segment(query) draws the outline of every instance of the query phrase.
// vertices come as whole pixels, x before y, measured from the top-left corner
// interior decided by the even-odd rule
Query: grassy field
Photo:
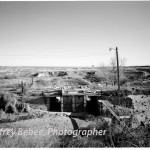
[[[72,134],[70,135],[57,135],[47,134],[49,128],[55,128],[59,130],[65,130],[63,129],[74,131],[74,126],[72,120],[67,116],[65,116],[60,113],[54,113],[46,112],[46,108],[43,101],[42,96],[42,91],[47,91],[53,88],[71,89],[76,88],[83,88],[90,91],[101,90],[106,92],[111,91],[117,90],[117,84],[113,85],[116,78],[114,78],[114,74],[111,74],[111,68],[94,68],[82,67],[78,68],[74,67],[67,68],[65,67],[61,68],[57,67],[0,67],[0,92],[6,92],[4,91],[11,92],[17,94],[20,101],[28,102],[32,110],[28,113],[10,114],[6,114],[4,111],[0,110],[0,129],[16,129],[16,133],[20,128],[24,130],[42,130],[43,132],[42,136],[40,135],[32,135],[31,136],[14,134],[13,138],[8,135],[4,134],[4,136],[0,130],[0,147],[150,147],[150,128],[148,123],[144,126],[140,126],[137,128],[130,128],[129,130],[122,127],[119,122],[114,124],[109,122],[107,118],[98,117],[92,116],[88,116],[84,119],[72,118],[78,127],[86,129],[99,129],[107,130],[106,135],[102,136],[95,136],[95,135],[87,137],[88,136],[79,135],[74,138]],[[123,69],[121,69],[121,90],[127,90],[135,97],[141,95],[136,99],[140,99],[140,104],[141,106],[144,100],[146,105],[144,108],[140,106],[141,109],[136,105],[136,110],[140,110],[142,111],[149,106],[149,101],[145,101],[150,98],[140,97],[143,96],[150,96],[150,66],[134,66],[132,67],[126,67]],[[135,112],[136,116],[140,115],[143,120],[146,116],[148,121],[150,118],[149,109],[145,112]],[[118,100],[114,97],[110,98],[115,101]],[[22,94],[22,86],[24,87]]]
[[[71,135],[59,135],[51,133],[49,133],[49,129],[56,129],[60,131],[64,130],[65,129],[68,131],[74,131],[73,126],[70,119],[68,117],[62,116],[58,113],[56,114],[52,114],[48,113],[50,114],[40,115],[37,119],[37,115],[29,119],[27,117],[26,120],[21,120],[16,122],[2,123],[0,124],[0,128],[4,130],[5,129],[15,129],[15,133],[13,136],[7,135],[0,135],[0,146],[1,148],[8,147],[19,147],[23,148],[40,147],[149,147],[150,145],[150,127],[139,127],[135,129],[131,129],[128,131],[116,124],[110,126],[107,122],[102,121],[102,117],[92,117],[91,119],[90,115],[86,120],[75,119],[76,123],[81,127],[89,126],[90,124],[90,129],[94,128],[107,131],[105,135],[96,135],[84,136],[80,135],[74,136],[73,134]],[[35,135],[27,133],[21,134],[22,132],[19,133],[20,129],[24,132],[30,130],[35,132],[36,130],[38,131],[42,131],[42,134]]]

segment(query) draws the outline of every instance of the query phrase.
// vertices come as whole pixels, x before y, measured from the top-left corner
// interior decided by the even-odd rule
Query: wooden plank
[[[69,96],[73,95],[71,96],[76,95],[84,95],[86,94],[82,93],[71,92],[69,93],[63,93],[63,96],[71,95]]]
[[[44,96],[47,97],[56,97],[61,95],[57,92],[52,92],[50,93],[44,93]]]
[[[129,116],[120,116],[116,115],[116,114],[111,108],[112,104],[108,101],[107,100],[103,101],[104,100],[100,100],[98,101],[100,106],[101,106],[101,104],[105,105],[105,106],[117,120],[120,122],[120,119],[127,119],[125,118],[129,119],[131,117]],[[126,124],[122,123],[123,126],[126,126]]]
[[[72,112],[72,96],[68,95],[64,95],[66,96],[63,96],[63,111],[68,112]]]
[[[119,122],[120,120],[119,116],[115,115],[117,114],[109,107],[112,105],[109,101],[105,100],[106,101],[100,100],[97,102],[104,104],[102,105],[106,105],[105,106],[111,113]]]

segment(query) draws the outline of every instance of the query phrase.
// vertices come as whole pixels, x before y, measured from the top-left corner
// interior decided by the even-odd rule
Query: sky
[[[93,66],[91,65],[98,66],[102,64],[106,65],[110,65],[110,59],[115,56],[115,50],[116,46],[118,47],[119,59],[126,58],[126,66],[137,66],[150,65],[150,58],[149,60],[150,52],[150,1],[133,1],[135,2],[128,1],[124,2],[120,1],[49,1],[42,2],[38,1],[15,1],[17,2],[9,1],[0,1],[0,66]],[[114,51],[109,51],[109,47],[114,48]]]

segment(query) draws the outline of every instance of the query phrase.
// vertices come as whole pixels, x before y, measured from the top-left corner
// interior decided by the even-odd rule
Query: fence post
[[[24,92],[23,81],[21,81],[21,91],[23,95]]]
[[[76,107],[75,104],[75,98],[73,94],[72,97],[72,111],[75,112],[76,111],[75,108]]]
[[[61,101],[61,112],[63,112],[63,97],[64,96],[60,97]]]
[[[86,94],[84,94],[84,111],[86,111],[86,107],[87,103],[86,98]]]
[[[32,76],[32,81],[31,85],[33,85],[33,78]]]

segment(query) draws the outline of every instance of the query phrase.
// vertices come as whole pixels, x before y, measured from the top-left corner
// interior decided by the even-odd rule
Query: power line
[[[88,55],[80,56],[82,55],[78,56],[77,55],[75,56],[55,56],[43,57],[39,56],[41,57],[10,57],[13,59],[47,59],[60,58],[67,58],[65,59],[70,58],[74,58],[78,57],[79,58],[92,57],[104,57],[104,54],[103,56],[93,55]],[[106,56],[106,55],[105,54],[105,56]],[[2,57],[1,58],[2,60]],[[6,57],[5,58],[6,60]]]
[[[110,55],[110,53],[91,53],[87,52],[85,53],[80,53],[82,54],[77,53],[73,54],[65,53],[67,54],[60,54],[62,53],[58,54],[44,55],[0,55],[0,57],[61,57],[59,56],[64,57],[66,56],[64,55],[69,56],[101,56]]]
[[[0,55],[0,57],[40,57],[38,56],[43,57],[59,56],[65,55],[72,56],[77,56],[75,55],[80,56],[84,55],[82,56],[90,55],[100,55],[98,56],[109,55],[107,54],[92,53],[87,53],[85,54],[58,54],[52,55],[54,54],[48,55]]]

